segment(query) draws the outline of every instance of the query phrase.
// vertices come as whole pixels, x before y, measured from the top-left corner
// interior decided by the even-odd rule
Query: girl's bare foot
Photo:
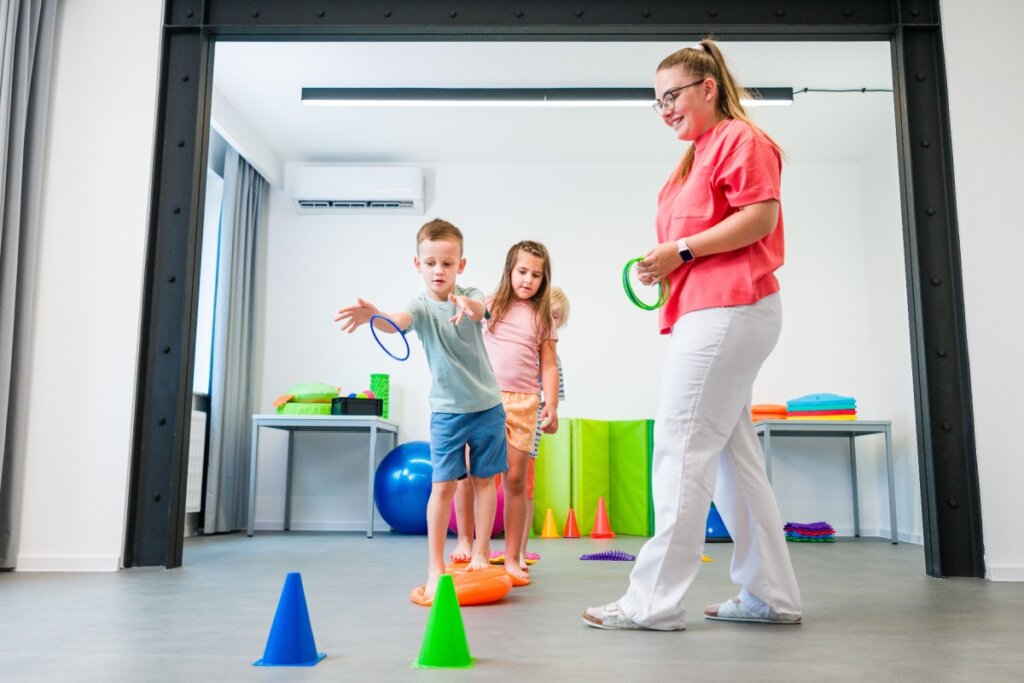
[[[467,565],[466,570],[471,572],[485,569],[490,567],[488,559],[485,555],[474,555],[470,560],[469,564]]]
[[[459,538],[456,547],[450,555],[450,559],[454,562],[458,563],[471,561],[472,556],[470,543],[466,539]]]
[[[513,580],[513,586],[519,586],[528,585],[530,581],[528,572],[519,567],[516,563],[511,563],[505,562],[506,572],[510,575]]]

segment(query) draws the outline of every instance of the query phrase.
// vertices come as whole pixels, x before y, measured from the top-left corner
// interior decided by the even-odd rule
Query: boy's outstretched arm
[[[448,321],[457,325],[461,323],[463,317],[468,317],[473,321],[478,322],[483,319],[486,311],[486,305],[482,300],[471,297],[453,294],[449,294],[449,301],[456,306],[456,314]]]
[[[549,339],[541,343],[540,352],[541,381],[544,397],[544,405],[541,415],[542,432],[552,434],[558,431],[558,417],[557,413],[558,405],[559,387],[556,348],[557,340]]]
[[[341,308],[334,319],[335,322],[342,322],[341,330],[351,333],[363,324],[369,321],[372,316],[377,314],[385,316],[395,322],[402,331],[409,328],[412,322],[411,316],[408,312],[402,311],[393,314],[381,313],[378,308],[371,303],[360,298],[355,305]],[[398,331],[384,321],[378,320],[373,323],[375,328],[384,332],[393,333]]]

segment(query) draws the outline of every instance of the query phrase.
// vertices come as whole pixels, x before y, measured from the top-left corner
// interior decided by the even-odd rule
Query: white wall
[[[867,148],[861,164],[861,200],[864,213],[862,238],[865,257],[866,291],[869,304],[867,350],[869,361],[866,370],[872,380],[862,393],[865,404],[875,406],[876,416],[892,420],[897,519],[902,538],[923,544],[916,418],[912,376],[909,316],[901,203],[899,188],[895,126]],[[877,439],[872,468],[861,468],[861,475],[867,478],[867,485],[862,487],[862,505],[869,506],[874,497],[874,505],[884,521],[882,528],[888,533],[888,501],[885,492],[886,477],[884,451]],[[858,453],[871,454],[858,446]]]
[[[987,568],[991,579],[1024,581],[1024,538],[1018,523],[1024,516],[1024,500],[1019,491],[1024,474],[1015,397],[1024,383],[1024,368],[1020,361],[1021,340],[1024,336],[1024,306],[1011,273],[1020,273],[1020,256],[1024,251],[1024,233],[1016,203],[1021,188],[1024,142],[1017,131],[1016,113],[1024,109],[1024,95],[1019,87],[1019,36],[1024,27],[1024,4],[1013,0],[984,0],[968,3],[946,0],[941,3],[950,107],[955,181],[978,462]]]
[[[412,267],[416,229],[434,215],[450,219],[465,231],[467,268],[460,280],[491,292],[497,284],[507,247],[523,238],[541,239],[552,251],[553,281],[565,289],[571,301],[571,320],[559,344],[568,389],[561,416],[601,419],[653,418],[666,338],[657,335],[656,315],[632,307],[621,290],[621,268],[627,260],[652,246],[656,190],[672,168],[661,165],[619,164],[458,165],[442,164],[428,166],[429,206],[425,217],[308,217],[295,214],[287,192],[271,192],[262,329],[262,380],[258,410],[270,412],[273,399],[298,382],[322,381],[341,385],[346,392],[366,389],[372,372],[391,373],[392,418],[400,423],[402,441],[428,438],[427,369],[418,340],[410,334],[414,356],[404,364],[393,361],[377,348],[367,327],[347,337],[331,321],[334,311],[362,296],[387,311],[399,310],[424,285]],[[755,388],[755,402],[779,402],[808,393],[827,391],[858,396],[863,417],[888,419],[892,405],[871,398],[911,395],[906,305],[893,324],[904,334],[879,338],[875,347],[897,360],[898,373],[875,372],[870,346],[872,318],[880,313],[868,304],[868,268],[879,271],[877,256],[866,264],[861,168],[853,164],[788,165],[783,185],[788,257],[780,276],[784,290],[785,322],[783,336]],[[775,481],[784,517],[800,521],[830,520],[840,531],[853,532],[846,441],[777,439]],[[301,436],[292,520],[296,528],[359,528],[365,518],[365,462],[354,436],[346,465],[332,455],[339,443],[324,435]],[[257,528],[279,528],[282,518],[286,438],[264,429],[257,489]],[[888,535],[888,505],[884,478],[877,480],[881,438],[860,440],[864,534]],[[891,212],[873,249],[888,253],[886,276],[902,287],[903,273],[898,184],[887,176],[888,201],[874,209],[875,213]],[[911,435],[899,434],[900,461],[917,462]],[[895,139],[883,147],[895,172]],[[900,498],[913,502],[917,480]],[[921,534],[905,525],[905,538]],[[302,481],[320,481],[303,491]]]
[[[147,230],[162,4],[159,0],[79,0],[60,3],[44,172],[37,297],[34,315],[27,432],[25,488],[18,570],[113,570],[119,567],[123,543],[145,242]]]

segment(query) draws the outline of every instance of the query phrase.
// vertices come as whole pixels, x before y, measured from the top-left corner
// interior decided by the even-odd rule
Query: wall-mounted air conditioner
[[[421,169],[410,167],[319,165],[303,165],[289,167],[292,202],[297,213],[304,215],[422,215],[424,211],[424,179]]]

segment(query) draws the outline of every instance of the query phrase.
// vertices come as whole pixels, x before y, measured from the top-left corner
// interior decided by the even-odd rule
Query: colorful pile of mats
[[[855,420],[857,416],[855,398],[829,393],[818,393],[788,400],[786,406],[788,415],[787,419],[794,420]]]
[[[784,525],[785,534],[787,541],[796,542],[834,542],[835,538],[835,529],[825,521],[806,524],[790,522]]]

